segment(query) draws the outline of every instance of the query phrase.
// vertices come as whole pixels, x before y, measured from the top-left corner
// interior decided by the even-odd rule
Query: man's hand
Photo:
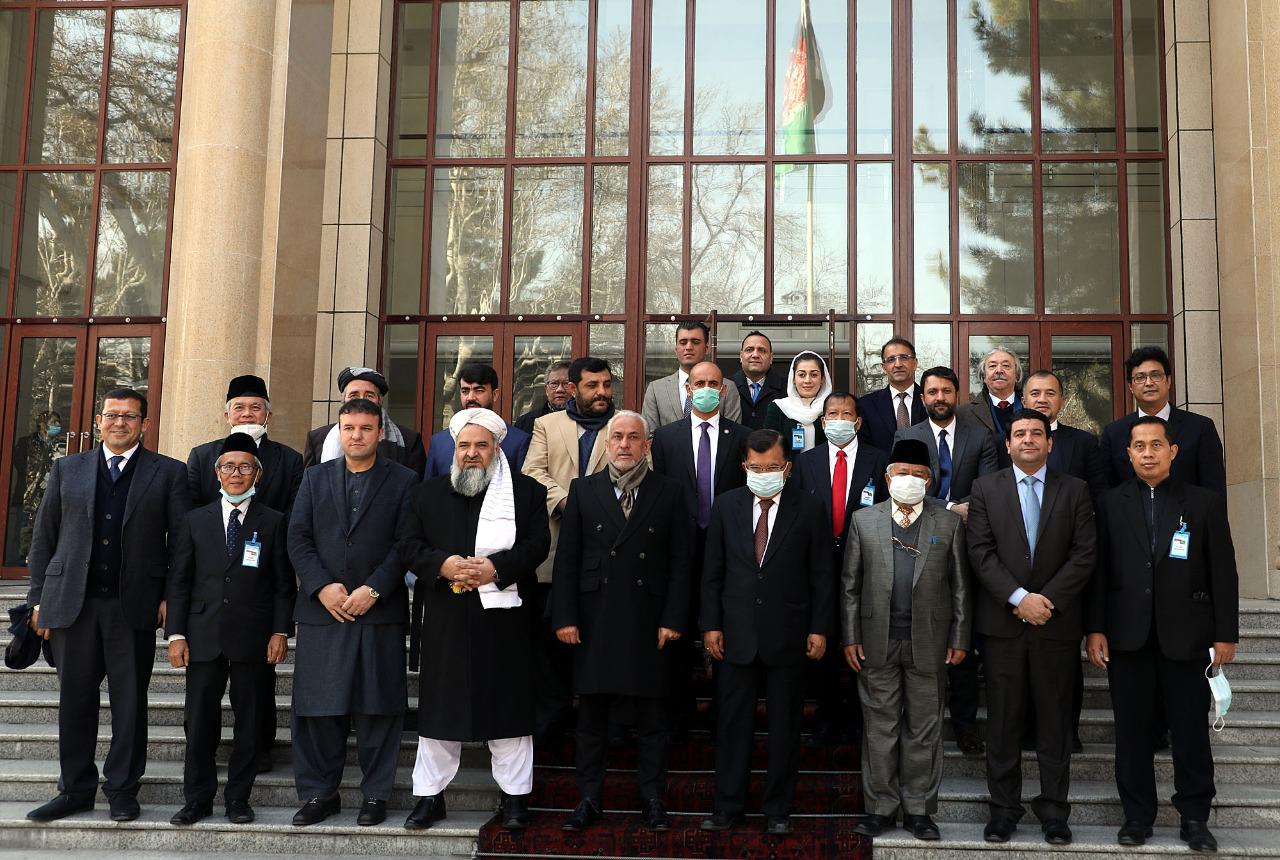
[[[340,623],[355,620],[343,607],[349,595],[344,584],[337,582],[332,582],[321,589],[317,595],[319,600],[332,617]]]
[[[1042,595],[1034,593],[1028,593],[1014,609],[1014,614],[1020,619],[1028,623],[1038,626],[1042,626],[1051,618],[1053,606],[1052,602]]]
[[[968,501],[963,503],[955,503],[948,509],[960,516],[963,522],[967,525],[967,518],[969,511],[969,505]]]
[[[557,504],[556,509],[556,514],[562,515],[567,506],[567,496]]]
[[[362,585],[349,594],[343,603],[341,608],[343,612],[354,618],[364,615],[372,608],[376,601],[371,594],[371,589],[366,585]]]
[[[569,626],[556,629],[556,636],[559,641],[568,645],[577,645],[581,644],[580,632],[578,626]]]
[[[658,649],[661,650],[667,642],[677,640],[681,638],[680,632],[669,628],[661,627],[658,632]]]
[[[1229,642],[1217,642],[1213,643],[1214,655],[1213,665],[1218,666],[1232,662],[1236,656],[1237,644]]]
[[[468,563],[468,559],[459,555],[449,556],[442,564],[439,575],[443,578],[453,583],[463,590],[469,591],[478,586],[473,568]]]
[[[1106,635],[1101,633],[1089,633],[1086,638],[1086,651],[1088,659],[1095,667],[1106,670],[1109,660],[1109,647]]]
[[[288,651],[288,640],[286,636],[279,634],[273,634],[269,641],[267,649],[267,662],[274,665],[282,663],[286,658]]]
[[[807,638],[807,646],[806,655],[809,659],[816,660],[820,660],[824,656],[826,649],[826,637],[818,634],[810,634]]]
[[[477,587],[495,582],[496,576],[496,568],[488,558],[471,557],[463,560],[462,565],[464,570],[470,578],[473,587]]]
[[[859,643],[845,645],[843,649],[844,656],[848,665],[856,672],[860,672],[862,666],[865,661],[865,652],[863,646]]]
[[[724,659],[724,649],[723,632],[718,630],[713,630],[704,632],[703,637],[704,648],[712,658],[719,661]]]
[[[39,627],[39,615],[40,609],[37,607],[32,610],[30,622],[30,627],[37,635],[46,640],[50,638],[50,631],[46,628]]]
[[[963,662],[967,655],[966,651],[962,649],[947,648],[945,664],[951,666],[958,665]]]
[[[165,628],[167,617],[167,600],[162,599],[159,605],[156,628],[161,629]]]
[[[171,640],[168,645],[168,658],[172,668],[183,668],[189,665],[189,648],[186,639]]]

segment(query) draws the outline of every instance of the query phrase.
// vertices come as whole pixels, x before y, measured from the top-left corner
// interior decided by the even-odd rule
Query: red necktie
[[[847,486],[847,460],[846,453],[842,450],[838,450],[832,483],[833,536],[839,536],[843,531],[846,506]]]
[[[768,541],[769,532],[768,515],[769,510],[773,503],[773,499],[759,499],[760,513],[757,523],[754,536],[754,546],[757,565],[762,565]]]
[[[1001,400],[997,405],[999,409],[1006,409],[1010,407],[1010,402],[1006,400]]]

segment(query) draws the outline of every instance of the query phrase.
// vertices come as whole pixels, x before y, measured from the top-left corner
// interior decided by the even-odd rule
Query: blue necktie
[[[109,458],[109,471],[111,479],[113,483],[118,480],[122,473],[122,469],[121,465],[125,458],[121,455],[116,455]]]
[[[750,386],[752,403],[754,404],[758,402],[761,386],[760,382],[751,382]]]
[[[227,542],[226,552],[229,559],[234,557],[238,542],[240,531],[240,524],[239,519],[242,512],[237,508],[233,508],[229,515],[226,538]]]
[[[712,465],[711,442],[709,433],[710,423],[705,421],[700,424],[702,432],[699,444],[696,472],[698,502],[697,523],[700,528],[706,528],[709,524],[712,502]]]
[[[1040,515],[1040,503],[1035,490],[1037,480],[1036,476],[1026,476],[1019,481],[1022,486],[1021,495],[1021,504],[1028,545],[1034,558],[1034,555]]]
[[[946,430],[939,431],[938,447],[939,483],[937,498],[948,500],[951,487],[952,469],[952,462],[950,449],[946,440],[947,434]]]
[[[682,413],[682,417],[687,418],[691,415],[691,398],[686,395],[684,401]]]

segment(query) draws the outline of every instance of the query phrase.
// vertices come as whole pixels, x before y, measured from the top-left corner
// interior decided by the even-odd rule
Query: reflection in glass
[[[645,332],[644,351],[644,389],[654,381],[677,371],[679,366],[673,348],[676,325],[664,323],[646,323],[644,327]]]
[[[855,393],[860,396],[874,390],[884,387],[887,383],[881,359],[881,349],[884,343],[894,335],[893,323],[858,323],[857,328],[857,377]]]
[[[953,367],[951,347],[951,326],[946,323],[916,323],[912,339],[917,359],[919,372],[938,366]]]
[[[913,151],[917,153],[939,153],[948,151],[949,108],[948,67],[948,19],[947,0],[912,0],[912,96],[913,106],[911,127]]]
[[[583,166],[540,166],[514,168],[510,260],[510,312],[539,314],[578,313],[581,307],[582,265]]]
[[[1135,349],[1146,346],[1156,346],[1169,351],[1168,332],[1168,324],[1143,322],[1141,323],[1133,323],[1131,329],[1131,347]]]
[[[425,171],[422,167],[392,168],[390,188],[391,196],[387,229],[386,272],[386,310],[392,314],[415,314],[419,313],[422,287],[422,260],[425,189]]]
[[[960,150],[967,152],[1028,152],[1031,148],[1030,76],[1030,14],[1027,0],[971,0],[957,5],[957,129]]]
[[[947,164],[930,162],[914,164],[914,310],[919,313],[950,313],[950,219],[949,168]]]
[[[545,385],[547,372],[552,364],[559,360],[573,358],[572,336],[567,335],[520,335],[514,337],[511,374],[509,383],[512,394],[512,405],[510,415],[512,420],[546,401]]]
[[[631,79],[631,0],[598,0],[597,17],[595,80],[595,155],[627,155],[628,149]]]
[[[516,98],[515,155],[523,156],[581,155],[585,149],[586,76],[589,5],[587,0],[523,0],[519,7]]]
[[[94,278],[93,313],[106,316],[139,315],[159,315],[163,291],[165,250],[168,221],[169,175],[168,171],[120,171],[103,173]]]
[[[0,10],[0,163],[18,163],[20,154],[28,53],[28,37],[31,17],[27,10]]]
[[[429,113],[430,55],[432,40],[432,4],[425,4],[397,3],[398,22],[395,89],[396,97],[394,108],[392,140],[392,157],[422,158],[427,155],[426,140]]]
[[[503,173],[501,168],[454,167],[435,169],[432,196],[429,314],[493,313],[498,311],[501,279],[501,253],[503,202]]]
[[[691,311],[717,310],[723,313],[758,313],[764,310],[764,255],[765,239],[764,208],[766,168],[761,164],[694,164],[693,169],[693,189],[690,270]]]
[[[1116,164],[1112,163],[1073,162],[1042,164],[1045,313],[1116,313],[1119,309],[1119,281],[1118,210]]]
[[[613,397],[615,408],[631,408],[625,401],[625,329],[623,324],[591,324],[589,328],[589,340],[586,353],[604,359],[609,362],[611,370]]]
[[[1124,92],[1125,97],[1126,147],[1129,151],[1159,151],[1162,145],[1162,110],[1160,84],[1160,53],[1158,0],[1124,0],[1123,13]]]
[[[501,157],[505,152],[509,33],[511,8],[507,0],[478,0],[474,2],[440,4],[440,39],[436,109],[435,150],[439,157]]]
[[[99,90],[103,66],[106,14],[102,9],[47,9],[39,11],[27,161],[51,163],[91,163],[96,161],[99,114]]]
[[[626,296],[628,222],[628,165],[598,164],[593,169],[590,293],[590,312],[597,314],[625,312]]]
[[[888,163],[859,163],[856,171],[857,313],[891,313],[894,292],[892,166]]]
[[[1116,148],[1116,122],[1113,0],[1058,0],[1041,4],[1039,11],[1041,76],[1042,144],[1047,151],[1110,151]]]
[[[98,339],[93,393],[95,409],[99,407],[108,392],[120,388],[131,388],[148,397],[151,353],[151,338],[147,336],[131,337],[102,337]]]
[[[403,427],[417,428],[419,419],[418,410],[419,326],[415,324],[405,325],[386,324],[384,328],[383,369],[390,388],[384,404],[392,420]]]
[[[24,315],[77,315],[83,312],[87,277],[87,266],[91,227],[93,174],[84,172],[25,174],[24,208],[15,312]]]
[[[1112,338],[1104,334],[1084,335],[1052,335],[1051,350],[1053,368],[1062,380],[1065,402],[1058,419],[1062,423],[1085,430],[1096,435],[1112,420],[1114,403]]]
[[[773,313],[823,313],[830,309],[845,312],[847,304],[848,265],[848,211],[847,164],[809,164],[775,178],[774,187]]]
[[[856,5],[857,152],[862,153],[890,153],[892,143],[892,108],[894,87],[892,49],[893,43],[892,0],[860,0]]]
[[[72,401],[75,374],[76,338],[29,337],[22,340],[18,372],[18,388],[11,421],[13,436],[4,561],[5,566],[24,566],[32,538],[35,518],[54,461],[67,453],[67,435],[74,424]],[[50,431],[50,425],[59,428],[57,434]]]
[[[972,397],[980,394],[983,388],[980,364],[985,355],[991,351],[998,348],[1013,352],[1017,357],[1022,368],[1024,377],[1030,364],[1030,337],[1023,335],[992,335],[978,334],[969,336],[968,353],[968,373],[969,393]]]
[[[698,0],[695,9],[695,44],[693,77],[695,90],[693,106],[693,150],[695,154],[764,154],[766,38],[766,5],[764,0]]]
[[[646,277],[646,313],[674,313],[682,310],[683,168],[679,165],[652,165],[649,170],[649,182],[647,208]]]
[[[1161,162],[1130,162],[1127,166],[1128,245],[1131,313],[1166,313],[1165,237],[1163,170]]]
[[[961,313],[1030,313],[1034,311],[1034,208],[1032,165],[1012,162],[961,163],[959,168],[959,265]]]
[[[807,0],[817,61],[801,62],[803,55],[795,50],[801,43],[799,26],[802,0],[776,0],[775,87],[775,152],[780,154],[845,153],[848,145],[848,104],[847,91],[848,69],[847,43],[848,27],[848,4],[842,0]],[[802,124],[813,131],[812,135],[804,134],[803,146],[789,146],[786,131],[788,94],[788,82],[793,81],[797,88],[797,104],[801,103],[806,68],[812,69],[811,75],[816,84],[810,91],[825,93],[815,121]]]
[[[0,173],[0,306],[4,305],[10,280],[12,248],[12,240],[14,233],[14,226],[17,219],[17,187],[18,175],[14,173]]]
[[[651,0],[651,60],[648,98],[649,102],[649,153],[656,155],[682,154],[684,150],[685,106],[685,63],[686,29],[685,0]]]
[[[422,432],[432,434],[447,427],[454,413],[461,408],[457,390],[458,374],[463,366],[472,363],[494,364],[494,345],[492,336],[476,335],[442,335],[435,338],[435,359],[432,379],[433,393],[433,413],[430,428]]]
[[[173,129],[178,69],[178,43],[181,21],[181,9],[169,8],[118,9],[114,12],[107,104],[107,123],[105,143],[105,160],[111,162],[164,162],[173,159]]]

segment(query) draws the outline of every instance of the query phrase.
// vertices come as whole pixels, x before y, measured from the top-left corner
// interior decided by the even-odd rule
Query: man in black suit
[[[718,661],[715,813],[701,823],[702,830],[723,831],[742,821],[749,779],[758,689],[763,685],[768,716],[768,766],[762,803],[768,835],[789,834],[799,760],[805,662],[822,660],[834,619],[836,579],[832,566],[831,535],[823,504],[787,480],[793,467],[786,457],[781,434],[768,428],[751,432],[744,458],[747,486],[725,493],[713,506],[704,563],[700,620],[705,648]]]
[[[888,464],[885,455],[878,449],[859,441],[858,432],[863,422],[859,415],[857,399],[849,391],[832,392],[824,399],[822,420],[826,441],[796,458],[796,482],[823,505],[831,536],[833,570],[838,579],[843,568],[845,536],[854,512],[861,508],[869,507],[888,498],[884,476]],[[861,735],[861,709],[857,700],[858,693],[840,649],[831,648],[810,674],[809,687],[817,702],[817,729],[809,741],[816,746],[833,745],[848,741],[859,742]]]
[[[1151,739],[1159,716],[1171,727],[1175,793],[1171,801],[1181,816],[1180,836],[1195,851],[1216,851],[1218,843],[1206,825],[1215,791],[1212,754],[1205,714],[1212,702],[1205,673],[1211,658],[1215,668],[1234,660],[1238,639],[1238,577],[1224,496],[1172,476],[1181,453],[1166,422],[1155,416],[1142,416],[1130,426],[1129,458],[1136,475],[1102,497],[1099,516],[1099,569],[1092,585],[1087,620],[1087,654],[1094,665],[1107,670],[1116,730],[1115,775],[1126,821],[1117,835],[1120,846],[1142,845],[1151,834],[1158,807]]]
[[[974,482],[967,535],[971,569],[981,586],[976,597],[975,628],[984,635],[988,713],[987,762],[990,818],[983,835],[988,842],[1008,842],[1023,814],[1020,744],[1029,690],[1035,705],[1040,794],[1030,803],[1049,845],[1068,845],[1073,837],[1068,826],[1073,672],[1079,657],[1085,591],[1095,568],[1096,540],[1093,506],[1086,482],[1047,468],[1052,442],[1048,417],[1031,410],[1019,410],[1005,426],[1011,466]]]
[[[345,764],[347,738],[352,724],[360,751],[363,801],[356,823],[366,827],[382,823],[393,787],[407,697],[405,637],[408,611],[403,564],[396,548],[407,527],[412,490],[421,476],[383,456],[378,442],[383,432],[383,409],[371,400],[356,397],[343,404],[338,417],[343,456],[305,471],[288,530],[289,556],[300,584],[293,618],[297,624],[292,712],[295,781],[299,799],[305,801],[292,820],[298,827],[315,824],[340,811],[339,785]]]
[[[1226,497],[1226,480],[1222,443],[1213,421],[1207,417],[1174,407],[1170,402],[1172,379],[1171,364],[1165,351],[1157,346],[1136,348],[1124,364],[1130,392],[1138,403],[1138,409],[1104,427],[1100,445],[1102,457],[1107,466],[1109,485],[1114,488],[1135,475],[1128,451],[1130,427],[1143,415],[1156,416],[1167,422],[1172,443],[1177,445],[1179,453],[1172,463],[1172,476],[1186,483],[1207,488]]]
[[[155,631],[165,623],[164,593],[174,551],[168,535],[176,531],[189,506],[184,464],[140,446],[149,425],[146,397],[131,389],[114,389],[105,395],[97,421],[102,443],[91,450],[55,460],[37,515],[28,560],[30,583],[27,604],[33,607],[31,626],[50,641],[59,679],[58,739],[60,772],[58,797],[27,814],[34,821],[49,821],[92,809],[99,779],[94,757],[98,731],[101,681],[108,677],[113,739],[104,767],[106,794],[113,821],[131,821],[141,814],[136,795],[147,759],[147,693],[155,657]]]
[[[561,826],[568,831],[583,831],[601,817],[606,741],[611,707],[619,703],[633,706],[637,728],[637,777],[644,824],[651,830],[668,830],[672,826],[664,806],[667,772],[666,690],[670,663],[661,651],[680,638],[687,628],[693,539],[691,516],[680,484],[650,470],[645,457],[651,448],[646,420],[636,412],[617,411],[605,429],[607,469],[572,482],[562,518],[551,593],[551,618],[558,640],[574,649],[574,686],[579,699],[575,757],[580,803]]]
[[[979,365],[982,384],[980,390],[968,403],[962,404],[956,409],[960,422],[976,424],[984,428],[991,436],[999,468],[1009,468],[1011,461],[1005,446],[1005,430],[1014,413],[1019,407],[1020,396],[1018,387],[1021,382],[1023,370],[1020,360],[1012,350],[1003,346],[997,346],[984,355]]]
[[[896,432],[925,421],[928,416],[923,402],[921,389],[915,378],[918,362],[913,344],[905,338],[894,336],[881,347],[882,364],[888,383],[884,388],[865,394],[859,399],[858,410],[863,419],[859,435],[862,441],[888,455],[892,451]]]
[[[426,465],[426,455],[421,435],[417,430],[398,424],[390,419],[383,402],[390,389],[384,375],[374,369],[362,367],[346,367],[338,374],[337,385],[345,403],[354,399],[367,399],[381,408],[384,431],[382,439],[378,443],[378,455],[405,466],[421,479]],[[308,468],[330,460],[342,458],[343,452],[337,423],[315,428],[308,433],[304,453],[304,466]]]
[[[573,361],[568,359],[554,361],[547,370],[544,384],[545,396],[543,403],[524,413],[518,417],[512,425],[532,436],[534,423],[538,418],[551,413],[564,410],[570,397],[569,369]]]
[[[215,753],[221,738],[221,701],[229,682],[235,732],[224,797],[227,818],[234,824],[247,824],[255,817],[249,801],[263,737],[262,723],[275,721],[274,678],[272,667],[286,659],[296,586],[287,555],[285,516],[259,500],[255,489],[263,471],[256,444],[249,434],[235,431],[224,440],[213,467],[220,485],[220,499],[190,511],[177,531],[173,573],[167,587],[167,627],[169,663],[175,668],[186,668],[184,806],[170,819],[173,825],[190,825],[210,815],[217,788]]]
[[[737,388],[742,411],[740,423],[752,430],[759,429],[763,426],[770,402],[787,396],[786,380],[771,372],[773,353],[770,339],[760,331],[751,331],[744,337],[740,352],[740,369],[729,378],[728,382]]]

